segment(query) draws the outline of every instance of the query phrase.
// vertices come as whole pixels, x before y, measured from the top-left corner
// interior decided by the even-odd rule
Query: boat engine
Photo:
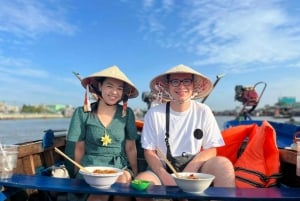
[[[241,85],[237,85],[235,88],[235,100],[239,101],[243,103],[243,105],[248,106],[253,106],[258,104],[259,97],[257,92],[256,91],[254,87],[245,87]]]
[[[245,87],[241,85],[236,85],[235,88],[235,99],[243,104],[243,107],[239,113],[237,117],[237,119],[242,119],[240,118],[241,116],[244,120],[251,119],[250,115],[255,109],[259,102],[261,97],[264,92],[267,85],[265,82],[258,82],[253,86],[249,86]],[[256,92],[256,87],[260,84],[264,85],[261,91],[260,94]]]

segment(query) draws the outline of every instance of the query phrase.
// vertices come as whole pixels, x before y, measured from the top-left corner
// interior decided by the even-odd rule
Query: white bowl
[[[179,177],[176,177],[175,174],[172,174],[173,178],[174,178],[176,183],[183,191],[191,193],[200,193],[207,189],[211,184],[213,181],[215,177],[214,175],[202,173],[184,172],[180,172],[178,173]],[[195,178],[188,178],[192,176]]]
[[[84,172],[83,170],[79,170],[79,173],[83,175],[85,181],[91,186],[98,188],[106,188],[110,187],[113,183],[115,183],[118,177],[123,174],[123,170],[121,169],[111,167],[99,166],[92,166],[90,167],[84,167],[90,172]],[[111,170],[115,172],[113,173],[92,173],[96,170],[100,170],[102,171]]]

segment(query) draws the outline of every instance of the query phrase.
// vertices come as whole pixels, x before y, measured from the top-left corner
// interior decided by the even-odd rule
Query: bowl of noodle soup
[[[174,179],[178,187],[182,189],[184,191],[190,193],[201,193],[209,187],[212,183],[215,177],[214,175],[202,173],[184,172],[179,172],[177,178],[175,174],[171,174]]]
[[[88,172],[82,171],[84,170],[79,170],[79,172],[83,177],[86,182],[87,183],[91,186],[98,188],[108,188],[114,183],[115,183],[118,177],[123,174],[123,170],[118,168],[101,166],[89,166],[91,167],[86,167],[84,168],[88,170]]]

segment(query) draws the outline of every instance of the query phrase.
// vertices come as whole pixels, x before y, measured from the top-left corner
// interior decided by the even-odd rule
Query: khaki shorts
[[[151,170],[147,170],[144,172],[152,175],[154,176],[152,177],[154,177],[159,181],[160,181],[159,185],[162,185],[162,182],[161,182],[159,177]]]

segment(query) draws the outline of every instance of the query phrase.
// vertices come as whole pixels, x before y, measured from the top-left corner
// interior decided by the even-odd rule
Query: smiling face
[[[193,76],[190,74],[183,73],[179,73],[177,74],[171,74],[168,81],[169,85],[169,91],[174,100],[178,102],[184,102],[188,100],[192,96],[194,87],[193,84]]]
[[[102,97],[107,104],[112,105],[113,105],[120,101],[122,97],[123,93],[124,86],[124,82],[116,79],[111,78],[107,78],[101,83],[103,84],[99,83],[99,86],[98,86],[101,92],[102,96]]]

